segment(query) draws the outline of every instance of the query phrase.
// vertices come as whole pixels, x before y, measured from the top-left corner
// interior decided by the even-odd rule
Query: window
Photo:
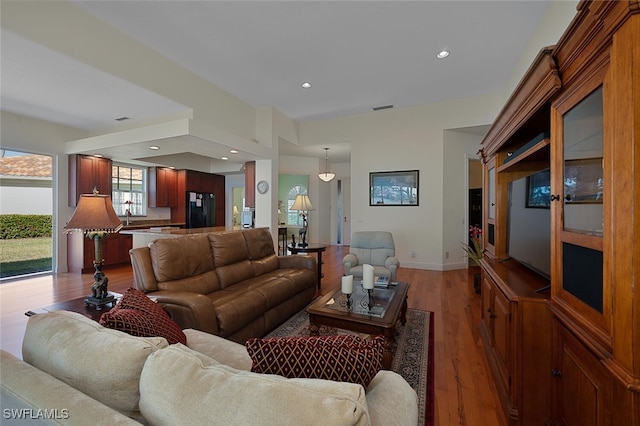
[[[307,194],[307,188],[301,185],[294,185],[289,191],[287,195],[287,225],[298,226],[302,226],[303,222],[302,217],[298,211],[291,211],[291,208],[298,194]]]
[[[131,216],[146,216],[146,168],[114,164],[112,170],[112,196],[113,206],[118,216],[126,216],[128,209]]]

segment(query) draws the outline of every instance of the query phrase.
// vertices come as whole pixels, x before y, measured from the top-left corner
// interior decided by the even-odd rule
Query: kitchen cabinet
[[[68,266],[69,272],[94,273],[95,269],[93,262],[95,258],[95,241],[86,237],[82,232],[74,232],[67,235],[67,250]],[[102,239],[102,251],[105,267],[119,265],[130,264],[130,260],[129,251],[132,247],[132,236],[118,233],[113,233]]]
[[[245,162],[245,207],[251,208],[255,208],[255,184],[256,186],[255,177],[255,161]]]
[[[95,188],[101,194],[111,196],[112,188],[112,161],[106,158],[82,155],[78,154],[69,155],[68,162],[69,169],[68,178],[68,205],[71,207],[76,207],[81,194],[91,194]]]
[[[189,170],[178,170],[176,174],[177,180],[177,200],[176,207],[171,207],[171,222],[182,223],[186,222],[186,216],[187,192],[198,192],[214,194],[216,210],[214,226],[225,226],[225,206],[226,202],[225,191],[225,177],[221,175]]]
[[[178,178],[178,173],[175,169],[160,167],[150,167],[148,170],[148,207],[177,207],[178,199],[177,194],[178,188],[177,184]]]

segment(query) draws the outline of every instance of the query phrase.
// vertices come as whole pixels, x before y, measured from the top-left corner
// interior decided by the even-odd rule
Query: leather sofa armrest
[[[278,256],[279,266],[280,269],[310,269],[315,273],[317,270],[317,261],[315,257],[310,255],[295,255],[291,256]]]
[[[209,297],[201,294],[189,292],[158,291],[147,294],[157,298],[157,302],[161,304],[179,326],[183,329],[191,328],[216,335],[220,332],[215,309]]]
[[[133,273],[134,284],[137,289],[145,293],[158,290],[157,283],[153,270],[153,267],[150,254],[150,250],[147,246],[129,250]]]

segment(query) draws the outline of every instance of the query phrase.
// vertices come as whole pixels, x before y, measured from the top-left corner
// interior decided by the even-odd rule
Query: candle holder
[[[375,305],[374,290],[375,289],[369,289],[364,287],[364,283],[362,281],[361,286],[362,291],[366,296],[367,297],[363,297],[359,305],[366,309],[370,312]]]
[[[373,296],[373,289],[367,289],[368,297],[368,301],[367,306],[369,310],[371,310],[375,304],[375,302]]]
[[[348,310],[351,310],[352,302],[351,298],[351,294],[347,293],[346,295],[345,293],[346,299],[346,305]]]

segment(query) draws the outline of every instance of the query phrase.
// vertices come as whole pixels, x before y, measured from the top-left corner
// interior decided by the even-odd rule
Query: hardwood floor
[[[434,311],[435,375],[435,425],[455,425],[490,426],[506,424],[484,353],[477,326],[480,318],[480,297],[474,293],[467,270],[458,270],[445,272],[400,268],[397,278],[410,283],[408,304],[410,308]],[[0,284],[0,347],[20,357],[22,340],[28,318],[23,314],[28,310],[88,295],[92,280],[92,274],[65,274],[39,276]],[[321,294],[339,285],[343,271],[341,260],[348,251],[348,247],[332,246],[323,255],[323,274]],[[132,285],[131,266],[106,268],[105,272],[109,278],[110,291],[122,292]]]

